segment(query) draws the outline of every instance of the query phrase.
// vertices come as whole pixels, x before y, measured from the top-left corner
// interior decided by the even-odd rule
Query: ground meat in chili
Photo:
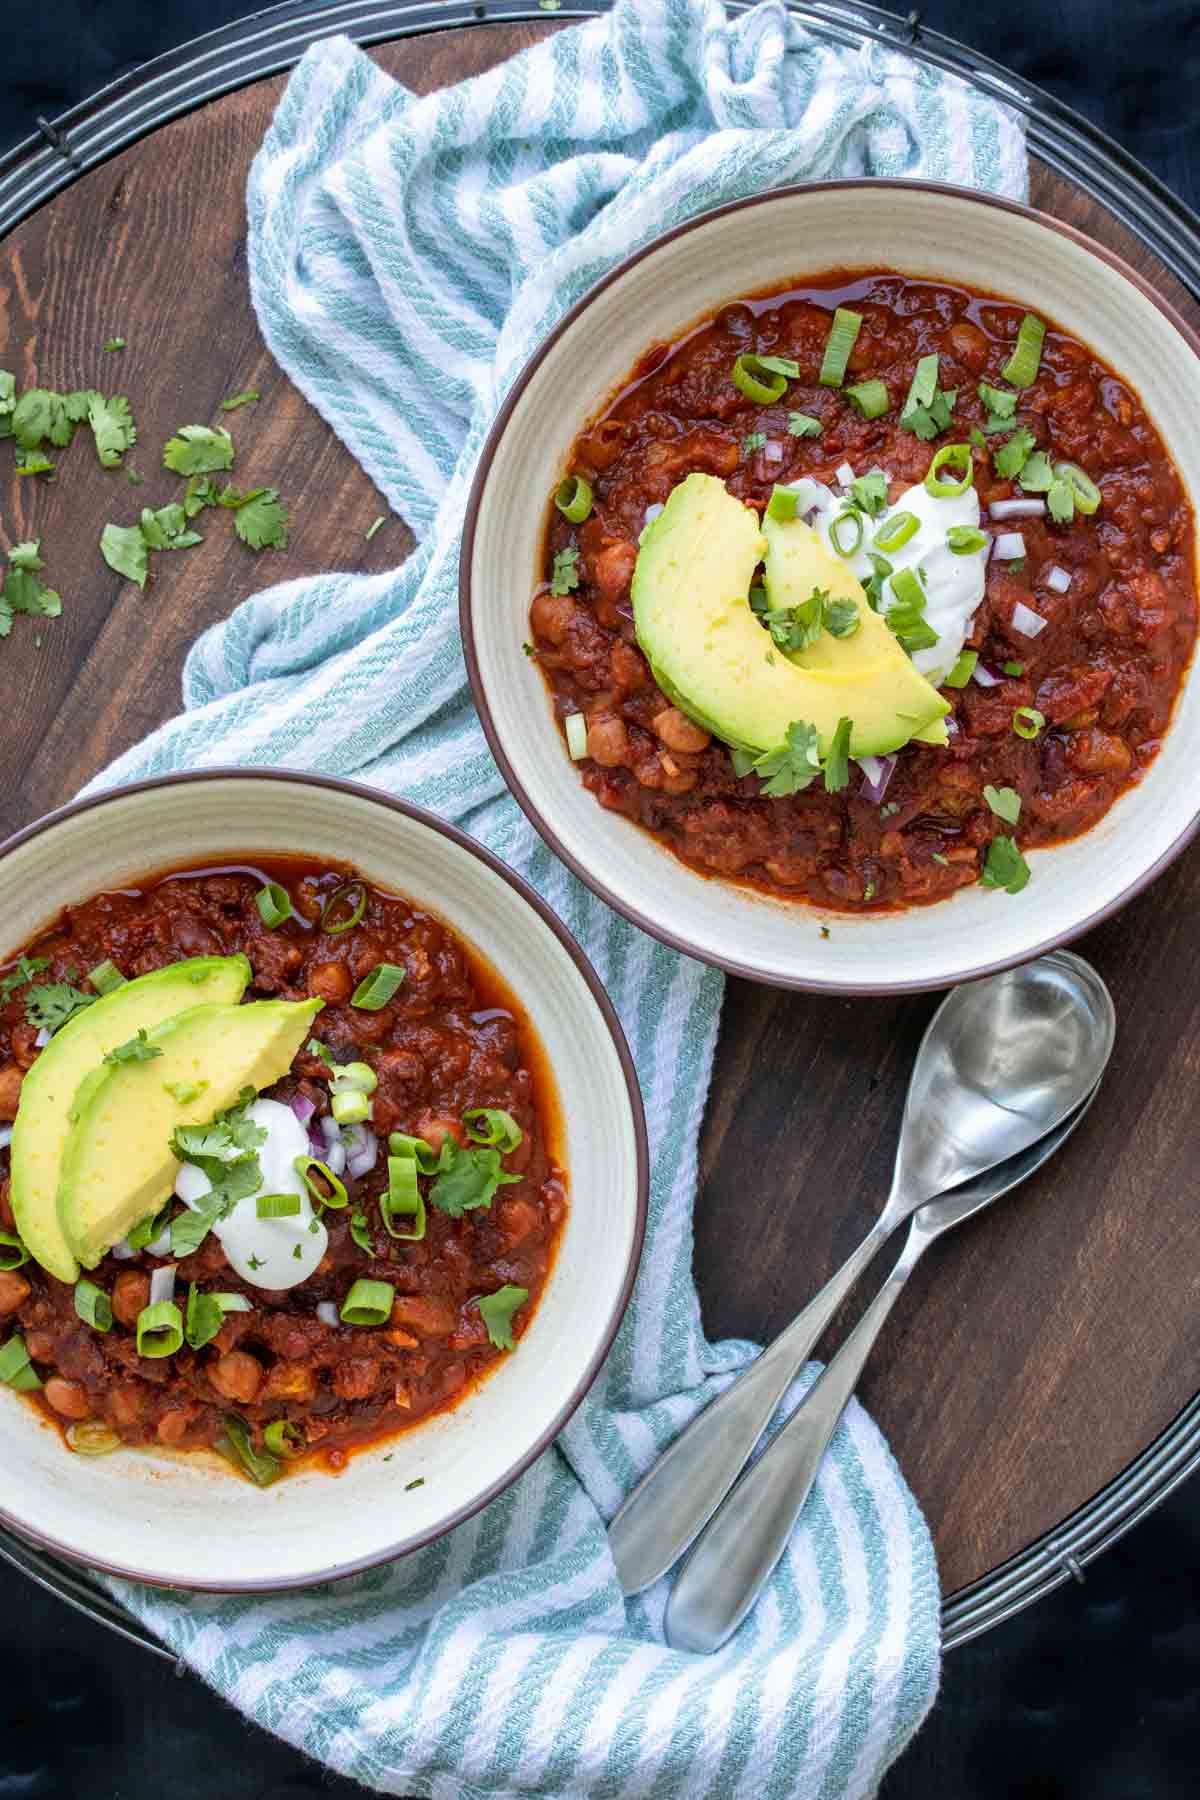
[[[549,510],[543,584],[531,604],[532,639],[559,719],[582,712],[588,727],[581,777],[603,806],[627,814],[696,868],[830,907],[883,907],[937,899],[978,878],[989,841],[1010,829],[985,804],[983,787],[1012,787],[1021,798],[1020,845],[1046,846],[1086,831],[1142,773],[1158,748],[1195,641],[1194,517],[1178,475],[1137,394],[1083,344],[1049,322],[1037,380],[1020,394],[1012,428],[1027,427],[1038,449],[1083,468],[1103,490],[1100,511],[1057,526],[1048,517],[1016,520],[1026,548],[1020,563],[989,562],[986,592],[967,640],[998,684],[942,690],[953,709],[948,748],[905,747],[880,806],[862,797],[860,775],[836,795],[817,784],[788,798],[763,799],[758,776],[736,777],[729,753],[663,697],[636,642],[629,592],[645,515],[695,470],[721,477],[734,495],[761,510],[775,485],[810,475],[834,485],[839,464],[888,472],[892,496],[923,477],[939,444],[972,438],[975,482],[983,508],[1020,490],[994,473],[992,454],[1008,435],[986,435],[980,380],[1000,387],[1025,309],[963,288],[896,274],[836,272],[812,283],[730,304],[676,343],[652,346],[620,392],[576,440],[567,467],[591,483],[595,506],[581,526]],[[891,398],[886,415],[869,421],[816,379],[834,308],[841,303],[864,317],[845,380],[880,379]],[[957,390],[952,426],[931,444],[900,425],[900,413],[918,358],[937,352],[940,387]],[[777,404],[755,406],[730,381],[734,358],[747,350],[794,359],[801,369]],[[578,550],[576,590],[551,591],[555,556]],[[1030,741],[1013,732],[1013,713],[1024,706],[1042,713],[1046,726]],[[1019,604],[1049,621],[1038,637],[1026,638],[1012,623]],[[794,437],[787,428],[792,411],[820,419],[820,436]],[[1056,566],[1071,577],[1065,594],[1046,581]]]
[[[108,1424],[125,1444],[159,1443],[185,1450],[217,1445],[231,1409],[243,1419],[259,1452],[267,1423],[288,1420],[300,1446],[333,1470],[345,1465],[349,1449],[403,1429],[458,1401],[506,1352],[492,1344],[477,1301],[509,1284],[529,1293],[512,1320],[518,1345],[548,1278],[566,1209],[566,1177],[558,1162],[554,1088],[528,1020],[494,973],[444,925],[402,897],[367,887],[365,911],[351,930],[323,931],[322,908],[352,872],[288,859],[176,874],[75,906],[23,952],[48,964],[32,973],[32,983],[79,982],[105,960],[129,979],[195,955],[245,953],[254,972],[246,999],[323,997],[319,1038],[336,1062],[367,1061],[378,1076],[369,1131],[422,1137],[436,1150],[446,1135],[466,1143],[463,1114],[475,1108],[503,1109],[518,1123],[523,1141],[501,1161],[512,1180],[487,1205],[453,1218],[429,1204],[423,1241],[397,1241],[383,1228],[379,1202],[388,1185],[386,1143],[372,1171],[356,1181],[347,1174],[348,1206],[324,1212],[329,1249],[312,1278],[283,1293],[242,1282],[213,1234],[177,1265],[178,1285],[245,1294],[252,1310],[230,1313],[211,1345],[152,1360],[138,1356],[134,1327],[149,1295],[149,1274],[170,1257],[105,1258],[89,1276],[111,1299],[115,1322],[107,1334],[92,1329],[76,1313],[74,1291],[30,1262],[0,1275],[0,1342],[19,1332],[44,1387],[29,1399],[63,1427],[85,1420]],[[32,984],[18,978],[0,1007],[0,1118],[15,1116],[24,1073],[40,1052],[25,1010]],[[325,1323],[319,1305],[339,1305],[358,1277],[386,1282],[395,1290],[391,1318],[378,1328]],[[330,1112],[329,1069],[307,1047],[268,1097],[313,1101],[315,1123]],[[381,1011],[353,1006],[355,987],[381,961],[404,969],[404,981]],[[276,930],[265,926],[254,897],[267,880],[287,889],[294,914]],[[0,1229],[13,1232],[6,1149],[0,1152]]]

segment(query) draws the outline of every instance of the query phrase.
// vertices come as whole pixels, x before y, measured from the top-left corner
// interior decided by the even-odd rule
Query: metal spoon
[[[684,1553],[728,1493],[794,1376],[803,1366],[843,1299],[886,1240],[922,1203],[1022,1151],[1069,1115],[1094,1086],[1111,1052],[1115,1026],[1111,999],[1101,979],[1085,960],[1061,950],[985,981],[954,988],[932,1018],[920,1045],[909,1088],[890,1192],[883,1212],[864,1240],[815,1298],[730,1388],[692,1421],[628,1497],[610,1524],[609,1538],[622,1590],[632,1595],[656,1581]]]
[[[720,1648],[749,1612],[783,1552],[811,1490],[822,1459],[856,1385],[864,1363],[902,1287],[922,1254],[937,1237],[986,1207],[1026,1179],[1058,1149],[1088,1111],[1100,1083],[1069,1118],[1027,1150],[916,1211],[901,1255],[874,1301],[767,1450],[739,1482],[700,1537],[671,1592],[664,1619],[665,1638],[673,1648],[708,1654]]]

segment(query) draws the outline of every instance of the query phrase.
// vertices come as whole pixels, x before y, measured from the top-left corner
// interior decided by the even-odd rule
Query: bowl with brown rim
[[[858,909],[814,903],[713,874],[675,856],[656,835],[587,791],[567,752],[542,673],[528,654],[530,600],[545,577],[547,508],[580,433],[603,413],[649,348],[672,344],[738,298],[820,281],[828,272],[895,271],[916,281],[953,284],[1037,315],[1078,340],[1134,394],[1172,462],[1187,528],[1186,562],[1194,562],[1194,523],[1187,496],[1200,492],[1200,449],[1192,424],[1200,398],[1200,340],[1135,270],[1075,230],[1025,207],[949,187],[900,182],[834,182],[770,193],[708,213],[654,241],[609,274],[566,315],[515,383],[483,450],[469,509],[460,574],[461,631],[474,695],[491,747],[516,798],[551,847],[603,899],[664,942],[733,972],[782,986],[864,995],[939,987],[1014,964],[1071,939],[1117,909],[1158,875],[1193,836],[1198,820],[1192,771],[1200,748],[1200,692],[1192,664],[1181,675],[1168,730],[1145,747],[1130,783],[1089,830],[1028,852],[1031,879],[1020,893],[995,892],[973,879],[937,902]]]
[[[450,1408],[339,1459],[340,1474],[304,1462],[273,1484],[256,1490],[205,1450],[173,1452],[156,1445],[104,1456],[74,1455],[33,1398],[0,1385],[0,1437],[5,1471],[0,1522],[54,1554],[149,1583],[217,1591],[271,1590],[334,1579],[417,1549],[470,1516],[513,1481],[552,1440],[585,1395],[613,1341],[632,1289],[645,1227],[648,1174],[644,1117],[633,1063],[610,1001],[578,945],[535,892],[486,849],[428,813],[367,787],[285,771],[217,770],[140,783],[71,805],[20,832],[0,848],[0,959],[7,963],[70,909],[101,895],[151,889],[160,873],[278,865],[295,858],[343,869],[352,844],[354,872],[385,898],[399,895],[457,939],[519,1007],[518,1022],[536,1040],[535,1075],[555,1138],[553,1161],[563,1169],[568,1203],[540,1298],[516,1345]]]

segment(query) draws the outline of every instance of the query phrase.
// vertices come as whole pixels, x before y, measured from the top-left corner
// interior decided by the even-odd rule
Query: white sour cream
[[[934,497],[921,482],[905,492],[876,519],[863,519],[863,541],[855,555],[840,559],[864,583],[874,573],[867,553],[889,518],[900,512],[911,512],[919,521],[918,531],[898,550],[885,552],[894,572],[909,568],[918,569],[924,578],[925,606],[923,617],[938,634],[937,644],[918,651],[912,657],[913,665],[936,684],[949,673],[962,650],[975,613],[983,597],[990,540],[978,551],[958,555],[950,550],[946,533],[951,526],[980,527],[980,506],[974,486],[958,496]],[[789,485],[799,494],[798,511],[806,517],[816,508],[811,523],[834,554],[838,555],[830,537],[830,525],[846,507],[847,497],[808,477]],[[848,525],[842,529],[847,542],[854,535]],[[890,587],[884,580],[885,610]]]
[[[263,1178],[258,1190],[240,1200],[229,1215],[212,1227],[234,1269],[247,1282],[270,1290],[290,1289],[313,1274],[326,1250],[329,1235],[323,1223],[316,1218],[307,1189],[294,1166],[294,1159],[310,1154],[308,1134],[289,1106],[267,1099],[258,1099],[248,1109],[247,1117],[268,1134],[257,1152]],[[186,1162],[181,1165],[173,1189],[178,1198],[194,1210],[211,1189],[210,1180],[198,1166]],[[296,1194],[301,1200],[301,1212],[284,1218],[259,1219],[255,1208],[259,1194]]]

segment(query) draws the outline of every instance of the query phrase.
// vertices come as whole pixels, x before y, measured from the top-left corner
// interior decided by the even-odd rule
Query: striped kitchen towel
[[[470,705],[455,618],[460,529],[476,454],[498,405],[537,340],[607,267],[664,229],[719,202],[811,176],[920,175],[1022,195],[1026,160],[1017,121],[964,86],[881,48],[830,47],[773,1],[729,19],[718,0],[620,0],[615,8],[452,90],[417,99],[341,38],[314,47],[296,68],[251,175],[249,261],[254,300],[269,348],[414,530],[418,549],[386,575],[318,574],[259,594],[199,641],[185,668],[185,712],[111,767],[94,786],[225,762],[283,764],[365,779],[462,823],[535,884],[572,929],[610,987],[633,1048],[646,1100],[654,1158],[650,1222],[637,1291],[605,1370],[557,1445],[480,1515],[420,1554],[337,1585],[277,1598],[180,1597],[113,1583],[121,1599],[238,1708],[305,1751],[381,1792],[454,1800],[467,1796],[680,1797],[869,1796],[932,1702],[939,1671],[939,1586],[927,1529],[877,1429],[852,1406],[789,1549],[758,1608],[719,1655],[697,1659],[663,1645],[664,1583],[625,1604],[607,1548],[604,1525],[635,1480],[689,1418],[756,1353],[750,1343],[706,1341],[690,1270],[697,1139],[721,1002],[721,976],[656,944],[611,914],[558,865],[505,792]]]

